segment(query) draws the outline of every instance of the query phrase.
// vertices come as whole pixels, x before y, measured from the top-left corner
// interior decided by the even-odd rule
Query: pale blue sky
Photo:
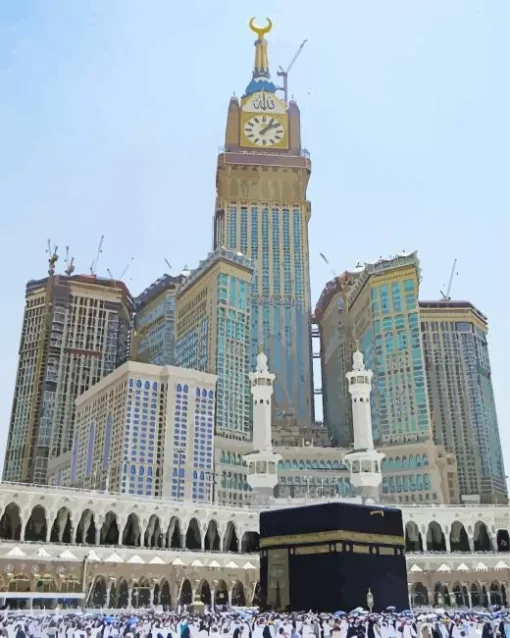
[[[246,28],[250,16],[273,18],[269,52],[271,68],[287,64],[303,39],[309,40],[293,71],[289,84],[302,112],[303,144],[312,153],[310,255],[314,303],[331,274],[318,255],[323,252],[338,271],[403,250],[419,249],[423,272],[422,299],[436,298],[448,278],[453,258],[459,259],[452,296],[473,301],[490,319],[490,349],[506,466],[510,473],[508,190],[508,0],[261,0],[257,2],[226,0],[189,0],[180,4],[169,0],[2,0],[0,6],[0,207],[4,266],[0,352],[0,441],[6,438],[14,383],[26,280],[46,275],[46,241],[49,237],[63,249],[70,244],[79,271],[88,270],[101,234],[106,236],[98,273],[118,275],[133,256],[127,282],[134,295],[163,273],[167,256],[176,273],[186,264],[192,267],[211,249],[216,155],[223,140],[228,100],[233,92],[240,96],[251,77],[254,35]]]

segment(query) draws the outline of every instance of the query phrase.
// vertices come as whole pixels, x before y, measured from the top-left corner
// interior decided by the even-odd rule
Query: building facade
[[[333,444],[342,447],[348,447],[353,441],[352,418],[352,407],[349,395],[346,374],[350,370],[351,356],[354,349],[354,341],[351,328],[350,315],[345,310],[345,301],[350,273],[345,273],[327,283],[319,299],[314,312],[314,320],[318,328],[321,347],[320,353],[322,388],[323,417],[324,423]]]
[[[437,443],[457,456],[460,490],[464,501],[480,500],[488,503],[507,502],[508,497],[495,402],[493,392],[487,338],[488,326],[486,317],[469,302],[444,300],[419,302],[427,384],[434,436]]]
[[[321,361],[323,384],[324,421],[333,439],[346,446],[353,441],[351,405],[345,378],[350,365],[350,359],[356,340],[364,355],[367,366],[374,371],[372,410],[372,422],[375,441],[381,446],[433,438],[425,377],[423,349],[420,330],[418,298],[420,275],[419,263],[416,252],[361,265],[329,282],[323,291],[315,310],[315,317],[321,340]]]
[[[292,100],[287,104],[276,95],[277,88],[270,79],[265,31],[253,27],[258,35],[255,45],[255,61],[252,79],[241,99],[231,98],[228,110],[225,145],[218,158],[214,246],[239,251],[253,260],[255,271],[252,295],[252,322],[251,367],[255,366],[259,345],[268,355],[270,367],[277,375],[273,405],[275,422],[289,414],[295,416],[301,424],[308,425],[313,421],[310,276],[309,269],[308,224],[312,210],[306,194],[312,163],[301,145],[300,114],[296,103]]]
[[[52,485],[107,491],[146,497],[184,498],[200,502],[210,502],[212,498],[212,477],[214,456],[214,420],[216,375],[169,366],[158,366],[129,361],[79,397],[76,402],[76,425],[72,449],[50,463],[50,481]]]
[[[358,341],[367,365],[374,373],[373,384],[372,413],[374,440],[381,444],[399,443],[409,441],[426,440],[432,437],[432,432],[425,377],[423,348],[421,339],[418,300],[420,277],[419,261],[415,252],[367,264],[351,278],[346,297],[346,310],[351,316],[353,334]]]
[[[249,440],[251,436],[251,400],[248,379],[251,357],[251,306],[250,301],[253,271],[251,261],[245,256],[219,247],[202,261],[181,286],[178,293],[176,326],[177,360],[179,366],[217,374],[218,379],[216,401],[216,433],[224,437]]]
[[[382,492],[379,499],[385,504],[454,504],[460,501],[456,462],[455,456],[429,441],[398,445],[377,447],[386,457],[382,463]],[[279,482],[274,493],[281,499],[349,497],[353,495],[348,469],[342,459],[349,450],[330,447],[317,447],[301,444],[297,446],[275,446],[274,451],[283,457],[278,464]],[[215,439],[215,497],[218,503],[227,507],[250,503],[251,494],[247,481],[247,469],[242,457],[252,449],[247,443]]]
[[[51,270],[48,278],[27,283],[26,297],[15,390],[7,444],[3,476],[4,480],[42,484],[47,482],[48,460],[71,449],[74,431],[75,398],[128,359],[130,347],[132,298],[123,282],[84,275],[62,276]]]
[[[175,323],[176,297],[178,288],[186,280],[183,274],[175,277],[165,274],[140,294],[135,300],[134,333],[132,343],[132,359],[142,362],[162,366],[169,365],[176,366],[175,337]]]

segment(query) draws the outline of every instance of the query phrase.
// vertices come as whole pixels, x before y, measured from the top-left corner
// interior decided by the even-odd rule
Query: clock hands
[[[259,135],[263,136],[267,132],[273,128],[277,128],[281,124],[279,120],[270,119],[272,120],[263,128],[259,131]]]

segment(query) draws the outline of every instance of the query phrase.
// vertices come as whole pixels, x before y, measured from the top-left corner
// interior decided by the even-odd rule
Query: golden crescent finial
[[[254,24],[255,18],[256,17],[252,17],[249,23],[250,29],[256,33],[259,39],[262,39],[265,34],[269,32],[272,28],[272,22],[270,18],[266,18],[267,22],[267,27],[259,27]]]

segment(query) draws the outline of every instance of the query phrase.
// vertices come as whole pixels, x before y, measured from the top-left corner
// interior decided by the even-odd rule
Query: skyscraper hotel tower
[[[288,104],[277,96],[278,87],[270,80],[266,35],[272,27],[271,21],[264,27],[256,27],[252,18],[249,26],[257,34],[253,75],[241,99],[232,96],[229,104],[224,148],[218,156],[214,246],[241,252],[252,260],[255,268],[252,297],[251,366],[255,366],[259,345],[267,354],[270,368],[276,375],[273,419],[277,422],[290,414],[300,423],[309,424],[313,413],[312,364],[310,330],[311,309],[309,267],[308,230],[311,208],[306,193],[311,170],[311,161],[301,146],[300,115],[297,104],[291,99]]]
[[[440,301],[421,301],[419,305],[427,385],[435,441],[456,454],[461,494],[465,502],[500,503],[508,502],[505,473],[492,380],[487,337],[489,320],[470,302],[444,299]]]
[[[25,306],[14,397],[7,443],[3,477],[4,481],[46,484],[50,461],[72,448],[76,398],[129,358],[130,342],[130,318],[133,300],[123,282],[87,275],[66,276],[55,274],[54,263],[50,262],[49,276],[41,280],[29,281],[26,287]]]

